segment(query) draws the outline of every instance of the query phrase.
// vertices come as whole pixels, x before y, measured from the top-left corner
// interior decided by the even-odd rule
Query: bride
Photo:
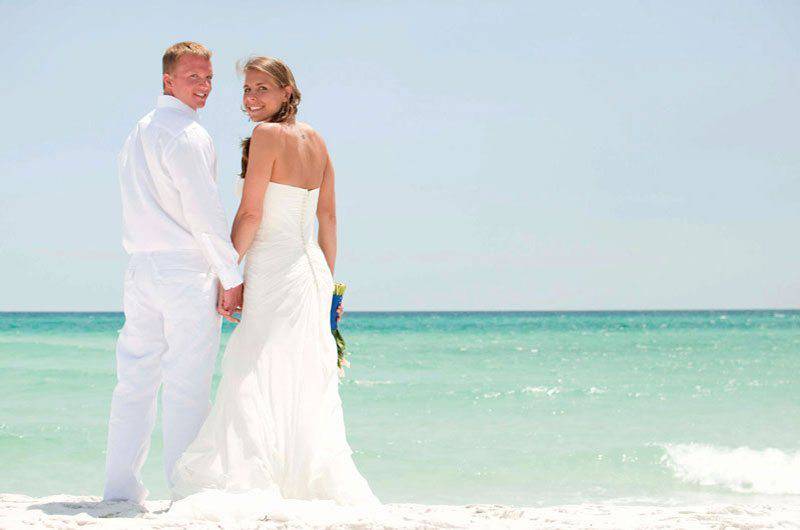
[[[255,512],[269,504],[289,500],[325,501],[337,505],[382,505],[355,466],[346,436],[338,385],[337,352],[329,321],[337,240],[333,168],[323,138],[307,124],[295,120],[300,94],[290,69],[280,60],[267,57],[252,57],[242,68],[245,74],[243,104],[251,120],[258,123],[249,139],[243,142],[241,201],[232,229],[232,240],[240,258],[247,254],[241,321],[230,337],[222,362],[222,376],[213,407],[196,438],[176,464],[172,475],[173,511],[207,511],[229,504],[232,496],[245,498]],[[318,218],[318,242],[313,240],[313,215]],[[191,508],[185,506],[192,498],[196,499]]]

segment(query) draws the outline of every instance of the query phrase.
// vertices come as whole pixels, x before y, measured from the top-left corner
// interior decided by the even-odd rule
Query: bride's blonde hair
[[[247,59],[244,64],[237,64],[237,68],[243,76],[249,70],[255,70],[265,73],[270,76],[277,85],[282,89],[289,85],[292,89],[288,99],[277,112],[263,121],[275,123],[283,123],[291,121],[296,117],[298,107],[301,99],[301,95],[291,70],[282,60],[276,58],[264,56],[254,56]],[[241,141],[242,152],[241,171],[240,177],[244,178],[246,172],[250,145],[250,136]]]

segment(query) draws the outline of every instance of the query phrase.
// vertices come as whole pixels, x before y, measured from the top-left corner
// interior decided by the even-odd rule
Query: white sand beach
[[[601,504],[564,505],[538,508],[509,506],[494,504],[473,504],[458,506],[396,503],[385,505],[381,514],[368,516],[351,509],[330,510],[328,514],[287,514],[267,520],[241,522],[201,520],[167,514],[170,501],[148,501],[144,508],[125,502],[101,502],[100,497],[60,495],[38,498],[14,494],[0,494],[0,528],[7,530],[48,528],[55,529],[228,529],[330,528],[334,529],[436,529],[440,528],[513,529],[567,529],[572,528],[617,529],[631,528],[648,529],[796,529],[800,528],[800,505],[779,505],[763,504],[743,505],[721,504],[702,506],[665,507]]]

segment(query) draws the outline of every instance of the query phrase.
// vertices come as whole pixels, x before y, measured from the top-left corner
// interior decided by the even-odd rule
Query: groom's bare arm
[[[245,175],[241,201],[233,225],[231,239],[241,261],[252,243],[260,225],[263,213],[263,204],[266,188],[271,178],[275,162],[284,142],[284,138],[279,125],[268,123],[264,123],[255,128],[251,137],[247,168]]]

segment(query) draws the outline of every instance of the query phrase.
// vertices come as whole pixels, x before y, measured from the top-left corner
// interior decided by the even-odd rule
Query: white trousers
[[[216,312],[217,280],[200,251],[133,253],[125,274],[124,295],[125,324],[119,335],[116,349],[117,383],[112,396],[108,435],[104,499],[143,502],[149,493],[141,481],[141,468],[147,456],[156,416],[157,394],[162,384],[163,461],[168,483],[175,462],[197,434],[210,409],[210,389],[220,337],[221,317]]]

